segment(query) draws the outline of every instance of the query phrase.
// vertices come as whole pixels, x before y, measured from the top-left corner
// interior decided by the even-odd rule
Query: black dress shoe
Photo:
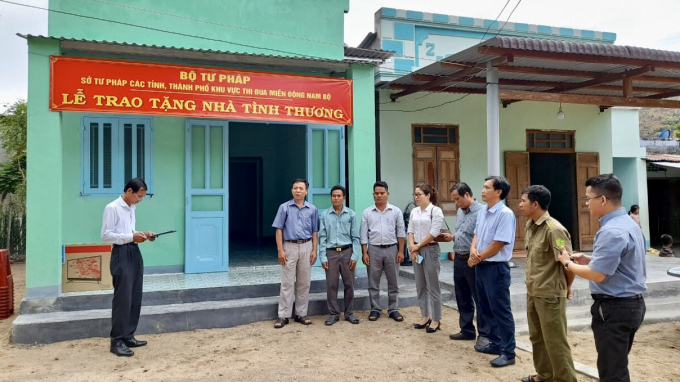
[[[426,333],[434,333],[439,330],[441,329],[441,321],[436,328],[431,328],[433,327],[429,326],[426,328]]]
[[[461,332],[460,332],[458,333],[457,333],[449,335],[449,338],[452,340],[475,340],[475,336],[468,336]]]
[[[339,321],[339,317],[337,316],[331,316],[325,321],[325,325],[328,326],[330,326],[338,322]]]
[[[147,341],[139,341],[134,338],[128,340],[124,340],[124,344],[129,348],[137,347],[141,347],[147,345]]]
[[[125,356],[129,357],[134,355],[134,352],[127,347],[124,342],[120,341],[121,342],[112,343],[110,347],[110,352],[113,353],[118,356]]]
[[[345,316],[345,320],[351,323],[352,324],[359,324],[360,320],[356,317],[354,315],[350,314],[351,315]]]
[[[429,320],[423,324],[418,323],[413,325],[415,329],[423,329],[429,327],[429,324],[430,326],[432,320],[431,319],[427,319]]]
[[[491,366],[494,367],[503,367],[515,364],[515,358],[509,359],[504,355],[502,355],[497,358],[493,360],[490,361]]]
[[[475,346],[474,349],[479,352],[487,354],[500,355],[500,350],[496,347],[491,345],[487,345],[483,347],[481,347]]]

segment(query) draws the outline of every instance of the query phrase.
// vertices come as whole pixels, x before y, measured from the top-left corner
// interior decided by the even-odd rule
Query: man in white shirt
[[[131,356],[135,353],[129,348],[144,346],[148,342],[135,340],[134,335],[139,319],[141,309],[143,286],[143,260],[137,244],[147,240],[155,241],[154,232],[141,232],[135,231],[135,212],[136,204],[142,201],[147,191],[147,186],[143,179],[136,178],[129,181],[124,188],[124,194],[107,205],[104,210],[101,237],[104,242],[113,245],[111,257],[110,268],[113,279],[114,293],[112,304],[112,322],[110,351],[118,356]]]

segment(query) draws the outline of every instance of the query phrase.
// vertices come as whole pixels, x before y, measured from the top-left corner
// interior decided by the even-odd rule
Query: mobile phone
[[[418,254],[416,259],[416,263],[419,264],[421,264],[423,260],[424,259],[422,255]]]

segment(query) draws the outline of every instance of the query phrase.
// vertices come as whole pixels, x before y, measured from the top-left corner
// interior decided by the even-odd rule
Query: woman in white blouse
[[[440,248],[435,239],[439,234],[443,220],[443,213],[441,208],[434,206],[437,202],[437,192],[433,187],[427,184],[416,185],[414,196],[417,207],[412,210],[410,216],[408,230],[409,251],[413,265],[419,305],[421,310],[422,318],[420,322],[413,325],[415,329],[426,329],[426,333],[433,333],[440,329],[442,313],[441,291],[439,284],[440,262]]]

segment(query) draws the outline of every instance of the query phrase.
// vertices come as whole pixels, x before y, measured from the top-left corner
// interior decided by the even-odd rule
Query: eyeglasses
[[[416,197],[416,198],[424,195],[423,193],[414,193],[413,196]]]
[[[602,197],[604,197],[604,195],[596,195],[598,196],[590,197],[586,197],[586,204],[588,204],[592,201],[590,200],[596,199]]]
[[[139,203],[140,202],[144,199],[145,196],[142,196],[141,198],[136,194],[138,193],[133,193],[137,198]]]

